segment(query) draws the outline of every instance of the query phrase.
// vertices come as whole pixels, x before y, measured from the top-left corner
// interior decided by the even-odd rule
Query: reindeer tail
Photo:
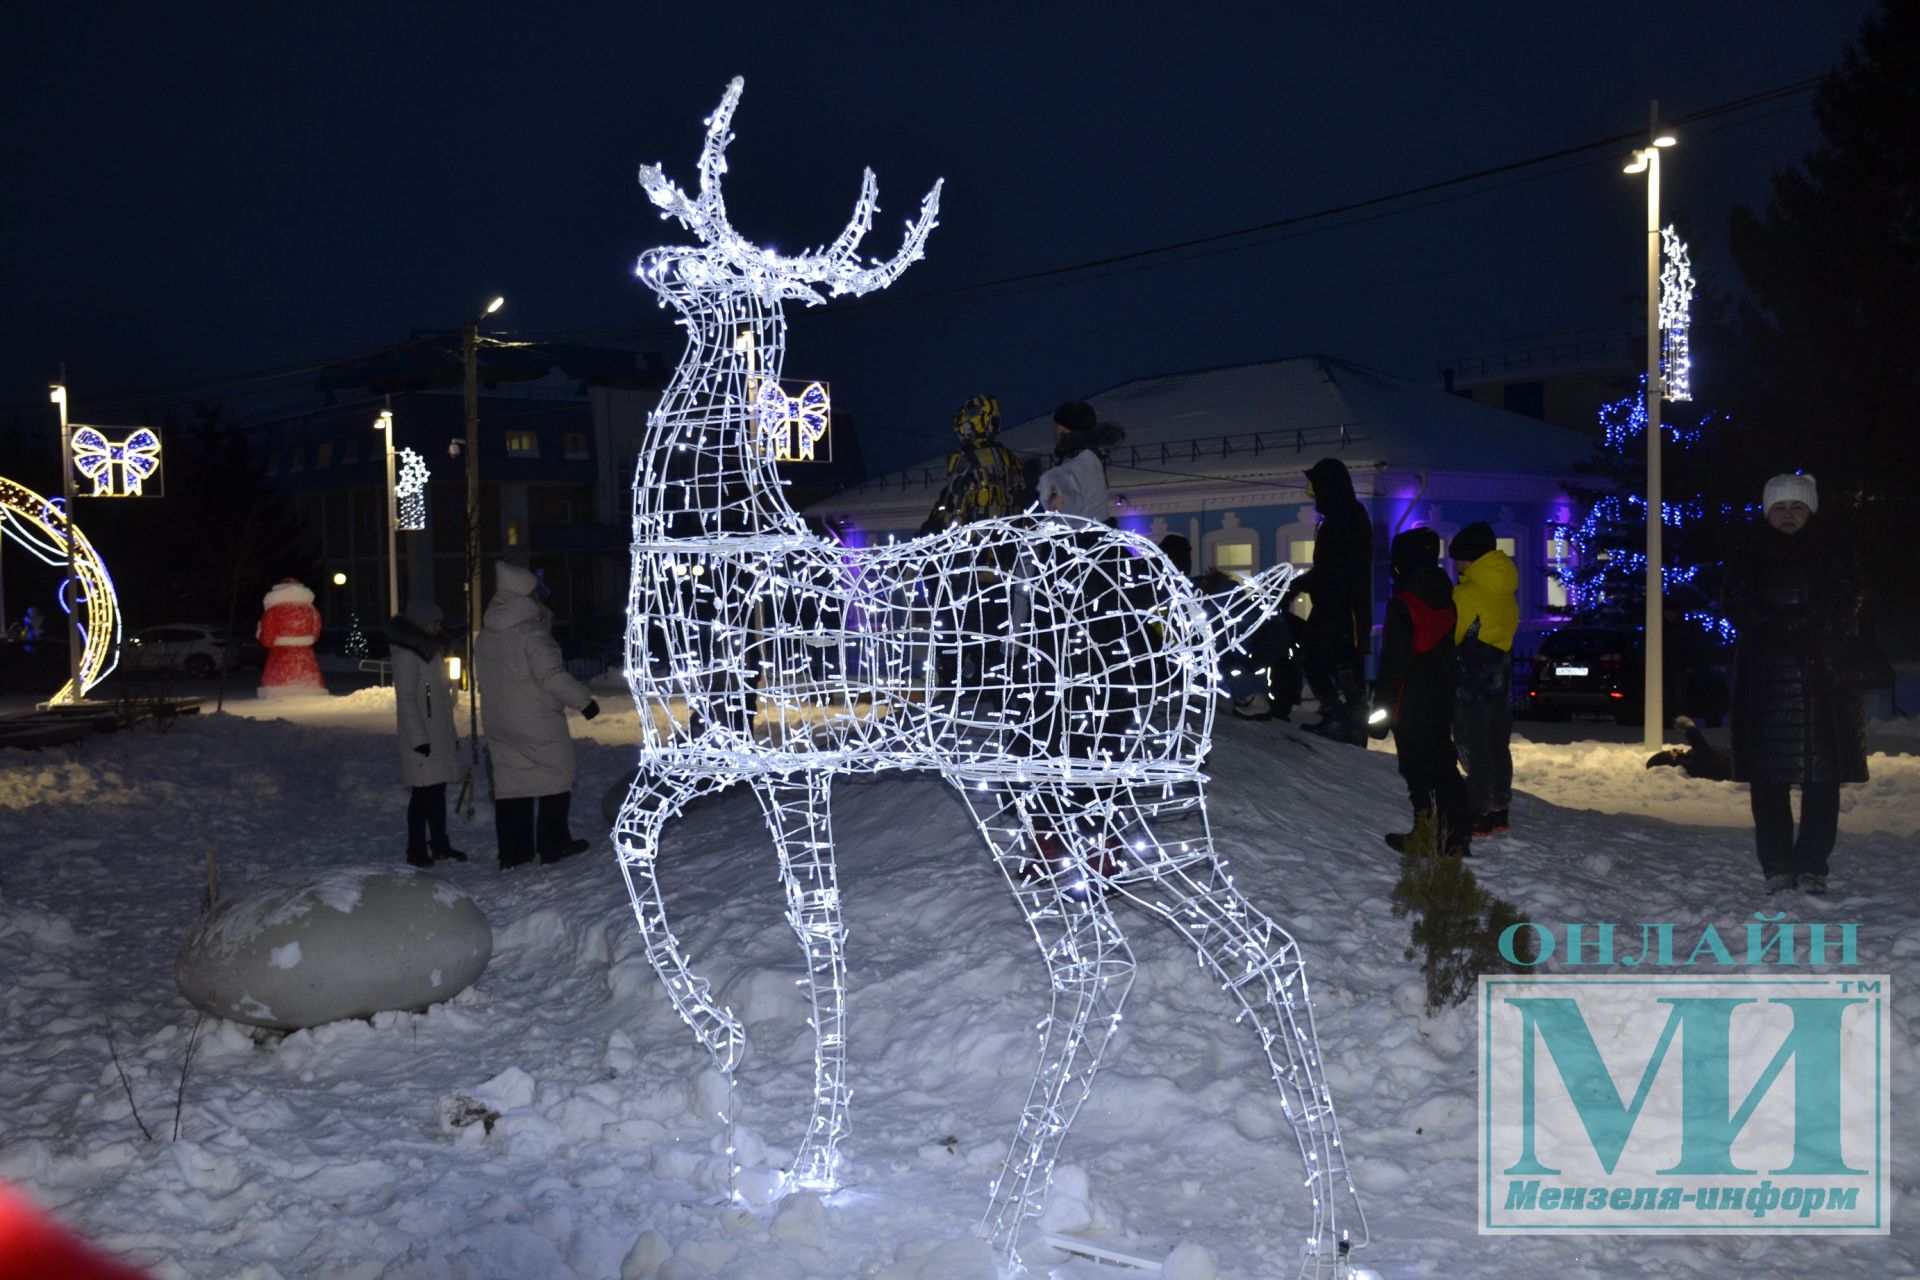
[[[1282,606],[1289,585],[1299,572],[1289,563],[1280,563],[1236,584],[1216,597],[1218,636],[1221,651],[1226,652],[1242,647],[1262,623]]]

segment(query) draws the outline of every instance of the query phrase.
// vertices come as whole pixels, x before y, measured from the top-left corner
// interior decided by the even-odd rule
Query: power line
[[[986,294],[1015,285],[1030,286],[1001,296],[1101,279],[1153,266],[1174,266],[1204,258],[1345,228],[1543,179],[1600,163],[1600,157],[1474,191],[1460,192],[1396,208],[1382,208],[1562,160],[1620,148],[1645,139],[1645,129],[1637,129],[1397,191],[1259,223],[1069,264],[917,293],[893,294],[845,303],[824,313],[828,317],[865,315],[880,307],[909,305],[967,294]],[[76,401],[96,410],[156,402],[175,403],[216,394],[265,394],[277,388],[239,389],[313,373],[336,363],[385,354],[440,340],[444,335],[432,334],[384,347],[265,371],[107,396],[76,396]],[[1836,71],[1770,88],[1674,118],[1673,125],[1693,124],[1812,93]],[[676,324],[626,328],[527,331],[522,335],[530,338],[603,337],[653,338],[679,331]],[[38,406],[15,404],[0,411],[17,414]],[[1753,118],[1762,119],[1796,108],[1796,104]],[[1366,211],[1365,216],[1330,221]],[[1316,221],[1327,225],[1299,229]],[[1265,233],[1291,231],[1282,237]]]

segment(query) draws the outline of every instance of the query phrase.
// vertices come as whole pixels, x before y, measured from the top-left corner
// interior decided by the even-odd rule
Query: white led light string
[[[396,529],[402,531],[421,531],[426,528],[427,508],[427,487],[431,477],[429,469],[423,457],[411,448],[402,448],[395,451],[397,466],[395,483]]]
[[[1663,333],[1662,372],[1662,396],[1669,401],[1691,401],[1690,314],[1696,282],[1691,270],[1688,246],[1671,224],[1662,230],[1663,261],[1658,319]]]
[[[1130,900],[1179,929],[1256,1030],[1302,1155],[1313,1213],[1301,1273],[1340,1276],[1367,1237],[1319,1059],[1302,960],[1293,939],[1242,897],[1212,846],[1200,763],[1209,747],[1218,659],[1279,604],[1292,568],[1269,569],[1211,617],[1192,587],[1148,541],[1086,520],[1037,512],[958,526],[932,536],[860,549],[814,535],[786,501],[771,453],[760,440],[755,391],[782,372],[785,303],[883,289],[920,255],[939,206],[936,183],[891,259],[863,261],[855,251],[876,210],[876,184],[868,171],[849,227],[827,248],[789,257],[747,242],[729,224],[719,187],[741,82],[735,79],[708,125],[697,196],[688,196],[651,165],[640,172],[648,196],[701,243],[646,251],[637,274],[679,313],[689,344],[648,424],[637,466],[626,674],[641,715],[640,768],[613,833],[646,949],[670,999],[730,1085],[723,1123],[732,1126],[731,1084],[744,1047],[741,1025],[692,966],[668,924],[657,873],[661,828],[692,800],[743,781],[754,788],[778,853],[789,923],[802,947],[816,1043],[813,1112],[787,1175],[787,1185],[831,1189],[840,1183],[839,1143],[848,1131],[845,936],[830,819],[830,783],[835,774],[935,769],[962,794],[1031,927],[1052,979],[1052,1008],[1037,1025],[1041,1054],[1014,1142],[991,1191],[983,1229],[1012,1266],[1023,1224],[1040,1213],[1060,1146],[1092,1084],[1133,977],[1134,962],[1113,908]]]

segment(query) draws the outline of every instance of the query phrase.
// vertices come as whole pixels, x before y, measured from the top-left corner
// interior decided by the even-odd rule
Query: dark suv
[[[1621,725],[1640,724],[1644,718],[1644,650],[1642,634],[1632,630],[1572,627],[1544,634],[1533,658],[1525,703],[1536,720],[1566,720],[1573,711],[1610,715]]]

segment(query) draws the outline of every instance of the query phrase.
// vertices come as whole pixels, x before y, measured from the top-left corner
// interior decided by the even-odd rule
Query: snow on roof
[[[1294,478],[1321,456],[1337,456],[1353,470],[1370,467],[1412,472],[1434,471],[1567,478],[1595,449],[1590,437],[1325,355],[1310,355],[1132,379],[1088,398],[1101,420],[1124,427],[1127,439],[1108,459],[1110,484],[1133,494],[1198,478]],[[899,504],[907,493],[935,491],[944,482],[945,454],[844,490],[812,507],[819,514],[851,513]],[[1043,414],[1002,431],[1002,441],[1018,453],[1045,457],[1054,448],[1050,416]]]

